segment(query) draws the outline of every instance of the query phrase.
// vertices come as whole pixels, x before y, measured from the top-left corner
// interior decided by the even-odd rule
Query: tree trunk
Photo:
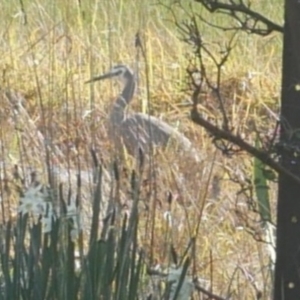
[[[300,1],[294,0],[285,0],[285,16],[283,54],[281,120],[280,148],[281,162],[284,166],[296,175],[300,177]],[[293,300],[300,299],[300,185],[285,175],[279,174],[279,189],[277,213],[277,257],[275,271],[274,300]]]

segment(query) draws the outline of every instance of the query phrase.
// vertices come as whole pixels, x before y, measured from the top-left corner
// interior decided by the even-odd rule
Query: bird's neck
[[[116,100],[113,106],[110,117],[110,122],[112,126],[117,128],[120,127],[125,118],[125,109],[132,99],[135,91],[136,84],[134,78],[131,79],[133,80],[128,80],[125,85],[121,93]]]

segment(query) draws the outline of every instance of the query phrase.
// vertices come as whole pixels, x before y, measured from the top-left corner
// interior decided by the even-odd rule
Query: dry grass
[[[168,20],[172,18],[163,7],[149,3],[142,5],[130,0],[116,1],[24,1],[24,14],[21,10],[20,1],[3,1],[0,5],[3,17],[0,21],[1,31],[0,62],[2,77],[1,83],[0,134],[1,147],[0,168],[6,167],[8,174],[14,164],[31,166],[46,174],[46,164],[73,170],[90,170],[92,164],[89,149],[94,148],[109,173],[114,159],[106,130],[106,122],[109,110],[119,87],[107,82],[96,85],[84,85],[84,81],[94,74],[106,71],[110,65],[121,62],[131,66],[140,73],[138,95],[129,110],[148,112],[177,127],[188,136],[206,160],[197,166],[179,161],[171,149],[156,159],[155,176],[149,177],[148,167],[142,175],[141,214],[140,232],[141,242],[153,262],[166,265],[170,259],[169,249],[171,242],[181,256],[199,225],[193,262],[195,274],[208,282],[207,287],[224,296],[230,291],[232,299],[255,299],[256,289],[262,291],[264,300],[270,296],[271,284],[267,267],[268,259],[265,244],[256,241],[245,229],[245,225],[237,211],[252,217],[244,200],[236,197],[237,188],[226,176],[226,170],[236,174],[251,173],[251,162],[247,156],[227,159],[216,153],[203,129],[193,125],[189,119],[189,109],[184,92],[186,59],[189,49],[180,41],[175,27]],[[272,111],[277,111],[280,77],[281,40],[279,36],[260,38],[241,34],[233,54],[224,71],[224,90],[229,100],[233,124],[251,140],[251,122],[256,122],[257,128],[270,129],[268,118],[262,118],[267,105]],[[120,167],[122,180],[122,205],[131,205],[127,186],[132,164],[129,157]],[[146,78],[144,59],[134,46],[134,38],[137,31],[141,32],[147,54],[148,73]],[[203,26],[204,37],[211,42],[226,42],[223,34]],[[280,22],[279,9],[274,9],[272,1],[253,1],[257,7],[268,12],[277,12],[272,17]],[[238,86],[244,79],[251,87],[246,93],[239,93]],[[217,117],[214,105],[205,105],[208,114]],[[12,100],[4,91],[14,91],[21,94]],[[14,101],[21,100],[24,107],[22,111],[16,109]],[[180,180],[176,168],[181,168],[186,180]],[[2,193],[3,201],[12,201],[8,194]],[[178,19],[184,19],[183,13],[178,12]],[[172,222],[165,216],[168,212],[172,217]],[[222,18],[216,22],[226,22]],[[274,203],[275,192],[271,196]]]

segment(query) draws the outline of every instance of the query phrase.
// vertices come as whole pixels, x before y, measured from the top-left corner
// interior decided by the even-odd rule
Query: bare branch
[[[197,124],[203,127],[215,137],[226,140],[236,145],[253,156],[259,159],[266,165],[275,170],[277,173],[286,175],[293,179],[296,182],[300,184],[300,178],[278,163],[272,159],[272,157],[268,155],[265,151],[262,151],[254,147],[238,136],[235,135],[228,131],[222,129],[214,125],[202,117],[197,110],[195,105],[191,112],[191,119]]]
[[[278,32],[283,33],[283,26],[276,23],[267,18],[263,15],[251,9],[251,3],[245,4],[243,0],[233,0],[229,3],[218,0],[195,0],[195,2],[202,4],[209,12],[214,13],[218,13],[228,15],[237,21],[239,25],[238,29],[251,33],[257,34],[263,36],[268,35],[273,32]],[[224,30],[232,30],[232,28],[221,27]]]

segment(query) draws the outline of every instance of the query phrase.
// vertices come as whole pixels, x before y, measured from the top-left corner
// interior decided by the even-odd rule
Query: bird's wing
[[[178,147],[186,151],[191,151],[192,147],[190,140],[180,133],[175,129],[163,121],[155,117],[140,113],[135,113],[123,121],[122,126],[122,137],[125,144],[131,151],[135,152],[139,148],[147,153],[152,142],[152,146],[167,146],[169,142],[174,141]]]

